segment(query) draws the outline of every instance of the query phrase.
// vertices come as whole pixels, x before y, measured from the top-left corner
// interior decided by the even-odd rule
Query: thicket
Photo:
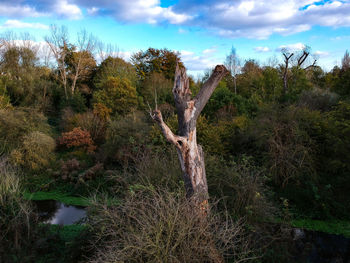
[[[294,64],[288,71],[288,89],[284,92],[283,73],[284,65],[262,66],[253,60],[247,60],[236,72],[225,77],[214,92],[197,123],[198,142],[203,146],[211,201],[217,203],[207,221],[203,221],[189,207],[181,191],[183,185],[176,152],[170,148],[158,128],[149,117],[148,110],[157,106],[162,111],[164,120],[173,131],[177,130],[177,119],[171,90],[177,61],[183,67],[179,54],[166,49],[151,49],[134,54],[130,63],[109,53],[98,66],[93,50],[80,50],[66,38],[67,45],[57,45],[60,64],[52,67],[40,60],[35,49],[29,45],[23,47],[3,36],[0,56],[0,157],[9,161],[1,163],[1,228],[1,249],[9,246],[22,248],[29,238],[33,224],[29,224],[34,217],[27,203],[21,197],[21,191],[56,191],[65,194],[88,197],[92,194],[118,200],[119,206],[96,203],[90,216],[91,232],[98,241],[101,237],[103,242],[89,253],[93,254],[91,262],[114,261],[119,257],[128,262],[160,258],[173,262],[212,261],[210,254],[228,258],[263,257],[260,261],[271,262],[264,244],[272,244],[266,241],[253,242],[249,237],[255,228],[262,235],[283,239],[280,232],[267,230],[263,225],[277,218],[286,222],[292,219],[349,220],[350,202],[350,116],[349,61],[344,59],[342,67],[335,67],[329,72],[324,72],[318,65],[304,69]],[[189,79],[192,94],[196,94],[209,74],[197,80]],[[281,262],[288,262],[281,246],[272,248],[285,256]],[[79,73],[77,67],[79,58],[84,58]]]

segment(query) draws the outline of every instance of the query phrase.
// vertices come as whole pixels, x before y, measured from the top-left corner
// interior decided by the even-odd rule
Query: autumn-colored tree
[[[117,113],[118,114],[123,115],[129,112],[138,105],[137,95],[136,88],[132,86],[129,80],[124,78],[113,77],[109,77],[105,83],[102,89],[94,93],[94,102],[104,104],[107,108],[111,109],[113,114]]]
[[[78,128],[74,128],[71,132],[62,133],[62,135],[58,140],[58,144],[59,146],[63,146],[69,148],[81,148],[85,150],[90,153],[92,153],[96,148],[89,132],[81,129],[80,127],[76,127]]]

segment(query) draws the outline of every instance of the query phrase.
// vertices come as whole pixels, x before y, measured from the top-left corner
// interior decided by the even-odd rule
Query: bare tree
[[[163,120],[161,112],[157,108],[152,112],[150,112],[151,116],[159,125],[165,138],[176,147],[183,174],[183,178],[185,185],[187,197],[194,201],[202,211],[207,211],[208,205],[208,193],[203,150],[201,146],[197,144],[196,131],[196,122],[201,112],[220,81],[229,71],[222,65],[216,66],[210,77],[203,85],[196,97],[192,99],[192,94],[189,87],[189,79],[186,74],[186,69],[177,65],[175,75],[175,83],[172,91],[175,101],[175,106],[177,110],[178,122],[178,135],[175,135]]]
[[[78,41],[77,48],[78,48],[77,52],[74,52],[74,58],[72,61],[73,71],[71,75],[72,82],[71,87],[71,94],[73,95],[75,91],[76,87],[76,84],[78,79],[81,75],[86,66],[90,63],[92,56],[92,54],[96,46],[96,39],[90,34],[89,36],[86,30],[82,30],[82,31],[78,33]]]
[[[65,94],[66,99],[68,99],[67,85],[68,85],[67,73],[65,63],[65,59],[67,55],[68,36],[67,29],[67,28],[63,26],[59,28],[55,25],[51,25],[50,28],[51,35],[44,38],[46,42],[50,48],[53,55],[56,61],[58,68],[59,75],[59,79],[62,84],[64,88]]]
[[[241,66],[240,60],[236,53],[236,49],[232,46],[230,54],[226,57],[225,65],[233,78],[234,82],[234,86],[235,94],[237,94],[237,90],[236,77],[240,70],[240,64]]]
[[[302,68],[302,66],[307,60],[310,54],[310,48],[306,45],[303,50],[300,52],[291,52],[287,49],[285,48],[281,50],[284,58],[283,77],[284,88],[283,89],[283,95],[285,95],[288,89],[288,70],[290,62],[294,62],[294,66],[298,68]],[[316,66],[317,59],[314,59],[313,63],[303,69],[305,70]]]

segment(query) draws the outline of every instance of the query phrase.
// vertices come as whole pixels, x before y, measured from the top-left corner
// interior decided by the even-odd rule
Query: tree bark
[[[222,78],[229,72],[223,65],[217,65],[209,79],[204,83],[197,96],[193,99],[189,86],[189,80],[186,74],[186,70],[177,66],[175,76],[175,83],[172,91],[174,96],[178,119],[178,136],[173,133],[163,120],[161,112],[157,109],[151,113],[152,118],[158,123],[167,141],[175,145],[178,155],[184,180],[187,198],[192,199],[201,210],[207,211],[208,205],[208,191],[205,168],[204,155],[202,147],[197,143],[196,130],[196,123],[200,114],[210,97]]]

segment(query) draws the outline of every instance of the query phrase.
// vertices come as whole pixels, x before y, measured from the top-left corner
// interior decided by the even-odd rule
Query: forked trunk
[[[197,144],[196,129],[196,123],[200,114],[222,77],[228,73],[227,69],[222,65],[217,65],[211,76],[203,85],[201,89],[195,98],[190,97],[192,96],[189,86],[189,80],[186,74],[185,68],[176,67],[175,80],[173,91],[177,112],[179,129],[178,132],[179,135],[175,135],[165,123],[162,118],[161,112],[157,109],[151,113],[152,118],[158,123],[163,133],[167,140],[176,146],[183,174],[187,197],[195,202],[201,210],[207,211],[208,203],[208,191],[205,168],[204,155],[202,147]]]

